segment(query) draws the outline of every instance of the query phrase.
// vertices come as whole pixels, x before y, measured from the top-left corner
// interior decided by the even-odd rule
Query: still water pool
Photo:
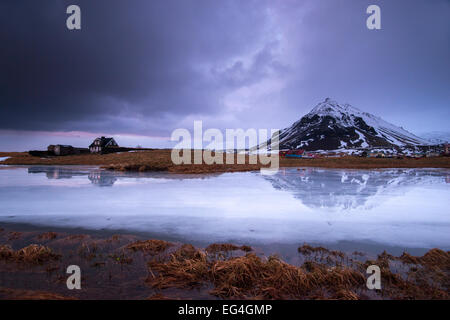
[[[0,223],[18,223],[50,228],[80,228],[90,230],[118,230],[131,233],[142,233],[164,239],[174,239],[189,243],[236,242],[254,245],[318,243],[331,245],[344,242],[404,248],[429,248],[438,247],[446,250],[450,249],[450,170],[438,169],[340,170],[336,169],[296,168],[282,169],[274,176],[265,176],[257,172],[229,173],[218,175],[180,175],[165,173],[117,173],[84,166],[47,166],[15,167],[1,166],[0,171]]]

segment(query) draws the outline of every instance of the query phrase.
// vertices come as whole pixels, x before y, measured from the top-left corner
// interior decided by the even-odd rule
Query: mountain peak
[[[323,150],[353,149],[370,148],[394,148],[402,146],[409,146],[426,145],[428,141],[418,137],[404,129],[388,122],[379,117],[363,111],[348,104],[340,104],[330,98],[327,98],[315,106],[311,111],[290,127],[281,131],[279,137],[280,145],[280,149],[290,149]]]
[[[360,114],[361,112],[360,110],[354,107],[349,104],[340,105],[337,101],[331,99],[331,98],[327,98],[322,102],[321,102],[314,107],[306,116],[315,116],[313,115],[325,116],[327,115],[341,118],[343,115],[351,113],[356,114]]]

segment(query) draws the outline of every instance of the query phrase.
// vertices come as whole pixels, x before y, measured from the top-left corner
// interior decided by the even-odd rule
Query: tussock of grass
[[[8,245],[0,245],[0,260],[10,260],[13,256],[14,254],[14,250]]]
[[[364,284],[365,278],[360,272],[346,268],[337,268],[333,270],[323,267],[317,268],[312,272],[308,272],[303,268],[290,265],[273,256],[266,259],[261,258],[250,252],[244,256],[221,260],[210,259],[206,252],[190,247],[185,247],[172,254],[168,261],[149,261],[149,270],[151,275],[146,281],[151,285],[160,289],[175,287],[180,288],[191,288],[209,285],[214,287],[210,293],[221,298],[244,298],[285,299],[296,299],[309,297],[320,292],[325,288],[332,293],[336,286],[340,289]]]
[[[414,256],[413,256],[406,252],[404,252],[398,259],[404,263],[407,264],[420,264],[420,259]]]
[[[87,235],[79,234],[74,234],[76,235],[71,235],[66,237],[66,238],[63,239],[63,241],[80,241],[88,237]]]
[[[193,245],[189,244],[184,244],[179,248],[171,255],[174,259],[179,261],[186,260],[201,260],[206,259],[206,254],[202,251],[194,247]]]
[[[450,266],[450,253],[436,248],[429,250],[424,256],[420,258],[420,263],[429,266],[433,266],[441,268],[449,268]]]
[[[165,251],[165,250],[170,247],[174,245],[173,244],[169,242],[161,240],[148,240],[144,241],[137,241],[130,244],[125,247],[133,251],[141,251],[148,254],[153,255],[155,255]]]
[[[56,238],[57,237],[57,233],[53,232],[45,232],[47,233],[40,234],[38,237],[39,240],[52,240]]]
[[[419,257],[413,256],[407,253],[403,253],[400,257],[395,257],[385,252],[377,256],[377,260],[369,260],[362,264],[362,268],[366,268],[370,265],[378,265],[381,271],[382,287],[381,296],[396,299],[449,299],[450,279],[450,257],[449,253],[438,249],[432,249],[423,256]],[[395,267],[397,261],[402,263],[402,267]]]
[[[41,245],[32,244],[28,246],[16,251],[12,250],[11,246],[5,245],[0,245],[0,259],[8,261],[21,262],[33,264],[40,264],[54,260],[58,260],[60,257],[60,255],[56,254],[49,248]]]
[[[376,260],[368,260],[364,262],[353,261],[342,252],[306,245],[299,248],[299,253],[310,259],[314,257],[315,261],[307,260],[300,266],[289,265],[277,257],[271,256],[267,258],[257,256],[251,253],[238,257],[219,256],[215,253],[240,250],[239,246],[228,244],[214,244],[202,250],[186,244],[165,258],[154,259],[148,263],[150,277],[146,280],[149,285],[159,289],[176,288],[180,289],[207,288],[212,287],[210,294],[221,298],[234,299],[365,299],[370,295],[380,298],[407,299],[448,299],[449,271],[449,253],[438,249],[431,250],[421,258],[405,254],[400,257],[395,257],[384,252],[378,256]],[[367,275],[365,270],[372,264],[379,265],[382,275],[382,290],[369,291],[366,286]],[[399,263],[407,266],[403,271],[394,269],[394,265]]]
[[[46,262],[53,260],[58,260],[60,257],[60,255],[56,254],[49,248],[41,245],[32,244],[28,246],[17,251],[15,255],[16,260],[25,262],[30,263],[38,264]]]
[[[311,255],[312,253],[323,252],[327,252],[329,251],[325,248],[321,247],[313,247],[309,245],[305,244],[304,245],[298,248],[298,252],[304,255]]]
[[[359,296],[354,292],[350,290],[343,289],[341,290],[340,290],[333,295],[333,299],[342,300],[359,300]]]
[[[198,286],[203,280],[207,280],[206,276],[208,272],[207,263],[207,255],[202,251],[194,248],[192,245],[186,244],[170,255],[170,260],[167,264],[158,260],[153,260],[148,263],[149,271],[151,275],[147,280],[151,285],[160,289],[174,287],[182,288]],[[154,272],[158,272],[158,276],[156,276]]]

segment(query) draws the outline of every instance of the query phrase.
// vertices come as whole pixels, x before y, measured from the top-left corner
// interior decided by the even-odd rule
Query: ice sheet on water
[[[274,243],[333,242],[344,240],[381,242],[406,247],[450,247],[450,183],[450,171],[434,169],[344,170],[318,169],[282,169],[274,176],[262,176],[256,172],[248,172],[201,176],[186,176],[163,173],[116,173],[88,167],[63,167],[42,166],[26,168],[0,170],[0,221],[39,224],[47,226],[118,229],[147,232],[165,237],[178,237],[186,240],[270,242]]]

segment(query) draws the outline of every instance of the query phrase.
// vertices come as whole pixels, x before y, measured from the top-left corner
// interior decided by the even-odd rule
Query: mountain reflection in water
[[[304,205],[313,208],[318,208],[323,207],[328,208],[349,209],[367,206],[373,206],[380,203],[369,201],[375,196],[381,196],[377,199],[382,199],[382,194],[397,195],[402,194],[410,187],[417,185],[429,185],[439,183],[446,183],[450,182],[449,175],[443,176],[440,170],[393,169],[373,170],[346,170],[344,169],[336,170],[312,168],[304,168],[296,170],[281,168],[278,174],[271,176],[264,176],[264,178],[270,182],[274,188],[292,193],[297,198],[301,200]]]

